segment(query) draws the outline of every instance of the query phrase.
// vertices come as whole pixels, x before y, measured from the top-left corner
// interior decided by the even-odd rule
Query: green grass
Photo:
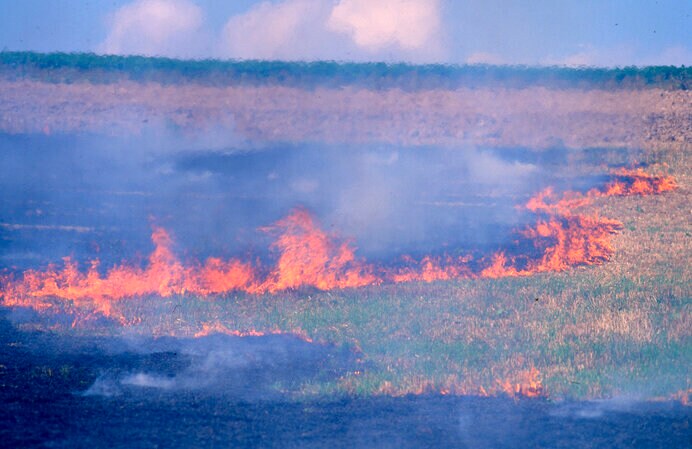
[[[233,295],[205,299],[190,297],[126,300],[119,304],[125,317],[139,316],[139,331],[182,335],[197,332],[201,322],[217,322],[234,330],[301,331],[317,341],[348,346],[361,352],[363,364],[337,382],[306,385],[304,391],[313,393],[336,392],[355,394],[393,393],[400,394],[429,390],[440,391],[455,383],[471,390],[479,385],[487,389],[503,379],[515,379],[519,372],[535,367],[541,372],[543,384],[552,397],[568,396],[581,398],[643,392],[651,396],[663,396],[689,388],[687,368],[692,362],[690,332],[670,325],[692,312],[690,298],[669,298],[669,291],[656,291],[656,285],[665,286],[660,278],[605,277],[600,266],[571,272],[501,280],[475,280],[382,286],[332,292],[297,292],[263,296]]]
[[[230,294],[206,298],[191,296],[163,298],[151,297],[122,300],[115,306],[137,331],[147,335],[192,335],[201,330],[201,323],[218,323],[231,330],[301,332],[314,340],[348,347],[359,352],[362,363],[337,381],[307,383],[302,390],[307,394],[347,393],[356,394],[400,393],[444,390],[457,383],[463,388],[491,387],[501,380],[514,380],[522,372],[536,366],[550,397],[590,398],[626,394],[664,397],[691,387],[689,373],[692,360],[692,283],[689,259],[691,255],[687,172],[684,155],[669,151],[661,157],[680,180],[681,190],[658,197],[638,197],[603,200],[603,215],[623,221],[627,225],[616,239],[615,259],[603,265],[523,278],[486,279],[388,285],[329,292],[307,290],[270,295]],[[340,65],[331,63],[305,64],[207,61],[193,63],[151,58],[0,53],[0,71],[55,81],[87,79],[93,66],[118,78],[180,80],[190,76],[209,77],[219,75],[220,82],[274,82],[285,64],[287,72],[279,76],[294,77],[299,83],[320,83],[323,76],[336,82],[367,82],[367,73],[380,77],[379,70],[392,70],[387,82],[409,82],[416,86],[425,86],[416,66]],[[641,87],[652,85],[675,88],[673,81],[689,81],[690,69],[651,68],[626,70],[519,69],[486,68],[516,75],[521,82],[552,82],[552,76],[570,83],[571,75],[587,83],[633,82]],[[426,72],[425,77],[448,76],[451,84],[480,69],[439,67]],[[116,325],[106,330],[99,321],[95,330],[118,333],[121,329]],[[591,164],[582,163],[568,170],[593,171]],[[595,149],[583,158],[596,158],[600,150]],[[94,332],[87,326],[72,332]],[[613,152],[612,158],[630,157]]]

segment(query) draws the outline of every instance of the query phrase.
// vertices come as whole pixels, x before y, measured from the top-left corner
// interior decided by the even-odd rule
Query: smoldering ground
[[[158,341],[136,338],[125,342],[126,346],[140,356],[140,366],[113,367],[102,373],[84,393],[88,395],[153,394],[193,391],[205,394],[227,395],[248,400],[266,399],[299,392],[305,383],[333,381],[348,371],[363,369],[357,351],[347,347],[337,348],[331,345],[311,343],[292,335],[232,336],[221,334],[212,335],[190,339],[169,338]]]
[[[157,338],[126,332],[106,337],[81,335],[58,334],[50,332],[17,330],[39,319],[28,312],[0,309],[3,343],[13,343],[20,351],[5,351],[10,367],[3,365],[5,369],[26,371],[21,362],[44,363],[48,367],[58,366],[55,378],[79,376],[80,382],[70,382],[71,394],[108,397],[125,395],[146,396],[192,392],[204,395],[227,396],[244,400],[265,400],[300,392],[306,384],[333,381],[348,372],[367,369],[361,353],[354,347],[311,342],[292,334],[276,334],[249,336],[226,335],[218,333],[192,338],[161,337]],[[29,381],[32,372],[24,372]]]

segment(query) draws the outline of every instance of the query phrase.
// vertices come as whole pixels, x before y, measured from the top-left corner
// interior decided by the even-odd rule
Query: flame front
[[[280,255],[276,266],[269,276],[258,288],[258,292],[274,292],[306,286],[312,286],[322,290],[365,286],[373,283],[377,280],[369,267],[355,257],[354,250],[346,243],[336,243],[323,231],[317,226],[314,219],[307,210],[301,208],[265,230],[269,232],[278,232],[279,236],[272,246]]]
[[[416,281],[426,282],[463,278],[523,276],[544,272],[562,271],[574,266],[598,264],[608,260],[613,254],[611,236],[622,228],[622,223],[608,218],[575,214],[575,210],[601,197],[658,194],[676,188],[675,180],[669,176],[652,176],[640,169],[630,170],[621,169],[613,172],[613,180],[600,189],[593,189],[585,193],[569,192],[558,195],[551,189],[547,189],[530,199],[524,207],[542,216],[536,224],[516,233],[523,246],[535,248],[531,254],[515,254],[506,249],[482,258],[472,266],[472,256],[427,256],[418,261],[404,256],[404,267],[376,267],[357,257],[351,245],[324,232],[306,209],[299,209],[263,230],[277,238],[270,247],[276,254],[276,264],[268,269],[237,259],[208,258],[204,263],[196,262],[185,265],[174,255],[172,238],[163,228],[155,227],[152,236],[154,248],[144,269],[131,263],[115,266],[102,275],[99,270],[99,260],[94,260],[84,274],[70,258],[65,258],[61,270],[52,265],[43,271],[27,270],[18,281],[7,277],[3,280],[2,301],[5,306],[25,306],[40,311],[50,310],[57,301],[78,310],[91,311],[122,319],[114,309],[114,303],[125,298],[148,296],[167,297],[173,295],[193,294],[204,296],[234,291],[262,294],[307,287],[323,290],[350,288],[377,284]]]
[[[518,372],[505,379],[497,379],[491,384],[487,386],[470,384],[466,381],[460,380],[457,376],[453,375],[441,380],[436,381],[420,378],[405,380],[396,385],[389,381],[382,382],[377,390],[379,394],[391,396],[404,396],[410,394],[420,395],[425,394],[432,394],[474,396],[488,397],[504,395],[515,399],[528,398],[548,397],[548,393],[542,382],[539,370],[533,366],[529,369]],[[349,389],[349,383],[344,386]]]

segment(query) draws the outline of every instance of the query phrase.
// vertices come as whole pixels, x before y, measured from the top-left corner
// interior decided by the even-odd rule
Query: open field
[[[51,132],[55,133],[88,132],[140,133],[155,125],[177,126],[186,129],[228,129],[231,137],[256,141],[359,142],[378,142],[406,145],[457,145],[514,146],[542,149],[558,146],[573,148],[596,147],[668,147],[680,151],[691,133],[689,105],[692,101],[692,91],[651,89],[630,91],[565,90],[536,87],[523,89],[489,88],[407,92],[396,89],[380,91],[349,87],[337,89],[319,88],[309,91],[298,88],[275,86],[210,87],[193,85],[173,86],[127,82],[103,85],[86,83],[56,84],[25,80],[0,80],[0,94],[4,100],[0,108],[0,130],[13,133]]]
[[[669,398],[679,393],[687,400],[691,384],[687,367],[692,363],[692,319],[690,254],[688,195],[683,186],[676,191],[653,197],[607,198],[595,206],[602,215],[624,221],[626,227],[615,239],[615,257],[604,264],[518,278],[488,279],[410,283],[321,292],[313,289],[269,295],[228,294],[210,297],[179,296],[120,301],[116,306],[141,334],[168,335],[192,335],[201,331],[200,322],[219,332],[296,332],[313,340],[357,348],[363,353],[365,364],[329,384],[305,385],[305,393],[398,394],[433,392],[472,394],[503,391],[504,382],[525,387],[538,379],[549,397],[599,398],[620,395],[647,398]],[[541,375],[530,377],[531,368],[536,368]]]
[[[50,55],[36,57],[38,63],[17,62],[7,53],[0,68],[0,131],[12,133],[142,133],[153,127],[170,126],[190,131],[203,130],[221,135],[227,139],[266,142],[385,143],[401,145],[422,145],[548,148],[641,148],[682,152],[691,135],[689,69],[660,68],[608,70],[544,69],[476,67],[458,68],[430,67],[418,73],[415,66],[390,67],[374,65],[330,66],[291,64],[277,68],[268,63],[214,65],[186,74],[179,62],[163,60],[155,70],[148,66],[150,60],[121,60],[75,55],[51,60]],[[88,65],[103,66],[117,76],[94,75],[99,69],[87,70]],[[204,75],[216,71],[224,76],[210,84]],[[139,61],[143,68],[128,74],[127,67]],[[395,73],[402,72],[381,83],[385,73]],[[285,72],[293,75],[273,76]]]
[[[501,151],[503,155],[528,154],[532,164],[557,178],[601,179],[618,167],[644,167],[648,173],[675,177],[677,189],[659,194],[599,197],[578,209],[582,214],[618,220],[623,226],[612,238],[613,254],[607,262],[526,276],[459,279],[374,285],[324,291],[310,286],[263,294],[233,292],[211,295],[169,293],[120,299],[111,304],[121,320],[104,318],[101,313],[84,314],[69,301],[53,298],[48,318],[17,312],[16,321],[21,330],[50,327],[73,336],[134,334],[187,337],[217,332],[239,335],[293,333],[314,344],[329,344],[354,354],[358,361],[334,378],[307,379],[286,395],[292,398],[422,394],[538,396],[592,399],[625,395],[634,398],[690,401],[692,356],[692,228],[690,224],[692,105],[688,72],[675,71],[676,81],[634,81],[613,87],[607,82],[484,82],[470,88],[461,82],[412,89],[404,83],[375,89],[364,83],[302,85],[274,80],[242,83],[187,79],[162,82],[156,76],[140,80],[118,75],[104,83],[58,68],[45,67],[22,71],[22,65],[2,68],[0,79],[0,132],[7,135],[45,135],[50,144],[51,136],[86,134],[107,138],[173,132],[176,137],[213,135],[213,141],[191,151],[259,150],[270,145],[364,145],[417,148],[441,147],[461,152],[479,148]],[[10,223],[2,231],[9,235],[22,224]],[[84,226],[76,212],[70,226]],[[564,156],[555,162],[541,160],[555,154]],[[60,225],[47,219],[39,225]],[[515,203],[520,206],[529,198],[521,197]],[[587,187],[603,187],[595,180]]]

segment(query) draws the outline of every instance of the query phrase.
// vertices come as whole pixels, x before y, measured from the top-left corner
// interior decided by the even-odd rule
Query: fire
[[[386,275],[387,279],[394,283],[417,281],[429,282],[459,278],[469,278],[474,275],[468,264],[473,259],[469,256],[465,256],[454,258],[449,256],[442,258],[437,258],[430,256],[425,256],[419,263],[406,255],[403,259],[407,266],[399,269],[389,271]]]
[[[212,323],[202,323],[202,329],[195,333],[193,337],[198,338],[215,334],[223,334],[241,337],[275,335],[284,335],[289,334],[299,338],[304,341],[309,342],[314,342],[302,329],[294,329],[289,332],[285,332],[279,329],[275,329],[267,332],[263,331],[253,330],[240,331],[229,328],[217,321]]]
[[[613,172],[616,179],[607,185],[604,196],[643,195],[657,194],[674,190],[678,187],[675,179],[671,176],[655,176],[647,173],[641,168],[634,170],[622,168]]]
[[[508,257],[503,251],[493,255],[490,265],[481,272],[482,277],[496,278],[511,276],[526,276],[537,273],[556,271],[563,271],[573,266],[597,264],[609,260],[614,250],[609,237],[622,228],[622,224],[615,220],[592,216],[578,216],[569,217],[554,217],[547,221],[540,220],[535,226],[523,230],[520,235],[532,242],[542,256],[536,259],[526,260],[524,268],[517,268],[519,264],[519,257]]]
[[[540,371],[532,366],[529,370],[521,371],[507,379],[498,379],[490,386],[486,388],[481,385],[475,386],[459,379],[453,375],[436,382],[422,378],[416,378],[399,382],[395,385],[389,381],[383,381],[378,388],[378,393],[383,395],[394,396],[433,394],[465,396],[479,396],[484,397],[504,395],[515,399],[528,398],[548,397],[548,392],[542,383]],[[348,389],[348,382],[344,385]]]
[[[594,188],[584,194],[577,192],[568,191],[559,196],[550,187],[536,195],[527,202],[526,208],[534,212],[543,212],[566,216],[571,216],[574,209],[590,204],[597,197],[644,195],[659,194],[677,189],[677,184],[673,176],[657,176],[648,174],[640,168],[635,170],[621,168],[610,173],[614,179],[601,189]]]
[[[307,210],[300,209],[265,230],[279,234],[273,247],[279,254],[276,266],[264,280],[260,279],[254,266],[236,259],[226,260],[211,257],[202,264],[194,263],[186,268],[174,255],[172,239],[164,228],[155,227],[151,236],[154,247],[145,269],[129,264],[115,266],[103,276],[98,272],[99,260],[94,260],[86,273],[80,272],[76,263],[65,257],[62,270],[50,265],[46,271],[28,270],[20,282],[4,281],[8,285],[3,291],[3,303],[10,306],[30,306],[42,311],[51,308],[50,298],[58,298],[72,302],[77,307],[89,305],[107,316],[113,316],[113,302],[124,298],[151,295],[162,297],[187,294],[207,295],[238,291],[257,294],[309,286],[324,290],[369,285],[377,281],[370,268],[355,257],[354,250],[346,243],[337,243],[319,228]]]
[[[404,255],[397,266],[376,266],[357,256],[355,246],[326,232],[306,209],[297,209],[284,218],[261,230],[275,238],[270,247],[274,262],[269,267],[237,259],[212,258],[184,263],[175,255],[173,238],[164,228],[154,227],[151,237],[154,248],[144,264],[123,263],[102,271],[98,258],[92,261],[86,270],[81,270],[76,262],[65,257],[61,267],[50,265],[44,270],[28,270],[18,279],[0,277],[0,303],[12,307],[29,307],[40,312],[64,311],[74,312],[76,325],[93,314],[114,318],[124,326],[136,324],[136,318],[127,320],[118,304],[127,298],[148,297],[164,298],[176,295],[210,296],[232,292],[244,292],[248,294],[274,294],[281,291],[307,287],[322,290],[352,288],[387,283],[444,281],[453,279],[494,278],[532,275],[538,273],[564,271],[576,266],[600,264],[610,260],[614,251],[612,236],[624,227],[619,221],[593,214],[582,213],[580,209],[603,197],[659,194],[676,188],[676,181],[670,176],[653,176],[640,169],[630,170],[621,169],[612,173],[612,180],[600,188],[594,188],[584,193],[568,191],[560,194],[551,189],[541,191],[523,206],[539,217],[534,224],[516,232],[516,244],[485,256],[458,255],[426,256],[417,261]],[[505,395],[515,398],[547,397],[539,371],[533,367],[484,386],[460,380],[455,376],[436,381],[420,378],[406,380],[395,385],[385,381],[379,386],[380,393],[394,395],[431,393],[480,396]],[[216,321],[202,323],[193,336],[201,337],[216,333],[245,337],[288,333],[309,342],[311,338],[301,329],[278,330],[233,329]],[[680,401],[688,402],[688,390],[680,395]],[[349,380],[345,379],[344,388],[349,389]]]
[[[254,291],[257,289],[256,285],[256,274],[254,268],[248,264],[234,259],[226,261],[213,257],[206,260],[205,265],[196,265],[185,270],[181,293],[186,291],[202,295],[220,294],[226,292],[239,290]]]
[[[156,227],[152,234],[154,249],[148,259],[147,268],[141,268],[128,263],[113,267],[103,277],[98,270],[99,260],[93,260],[87,273],[80,272],[77,264],[69,258],[64,258],[64,267],[60,270],[52,265],[45,271],[30,270],[24,273],[22,282],[8,282],[9,286],[3,292],[4,305],[29,306],[42,311],[51,308],[50,298],[59,298],[72,302],[77,308],[90,306],[109,317],[118,317],[113,310],[113,302],[124,298],[151,295],[162,297],[189,292],[201,294],[219,293],[248,286],[252,279],[253,274],[250,266],[241,262],[233,260],[225,262],[214,258],[208,260],[203,266],[186,268],[175,256],[172,250],[172,239],[165,229]]]
[[[652,195],[674,190],[677,186],[673,176],[656,176],[645,173],[642,169],[631,170],[623,168],[612,172],[613,180],[600,189],[594,188],[585,193],[568,191],[559,196],[552,188],[548,188],[531,198],[525,206],[528,210],[547,215],[548,219],[541,219],[535,225],[520,232],[520,236],[532,243],[542,256],[538,258],[530,259],[509,256],[504,252],[498,252],[491,257],[491,263],[481,271],[481,276],[494,278],[512,276],[527,276],[535,273],[555,271],[563,271],[577,265],[592,265],[608,261],[614,252],[610,237],[622,229],[624,225],[619,221],[595,215],[575,214],[575,210],[588,205],[598,198],[613,196]]]
[[[306,286],[312,286],[322,290],[338,288],[359,287],[372,284],[377,280],[370,267],[355,258],[354,249],[346,243],[335,244],[332,238],[319,228],[308,211],[304,209],[299,209],[265,230],[270,233],[279,232],[279,237],[272,245],[280,254],[276,267],[265,281],[259,286],[258,291],[274,292]]]
[[[691,402],[692,394],[692,389],[688,388],[688,389],[679,391],[671,395],[671,399],[675,400],[681,403],[681,405],[688,406],[692,405],[692,400]]]
[[[547,395],[540,379],[540,372],[534,366],[530,370],[519,373],[518,378],[513,382],[509,381],[509,380],[497,381],[499,390],[511,397],[523,397],[530,398],[546,396]]]
[[[43,271],[27,270],[20,279],[3,278],[1,296],[3,305],[30,307],[40,311],[50,310],[56,303],[124,320],[117,311],[116,302],[126,298],[148,296],[165,297],[188,294],[204,296],[236,291],[259,295],[304,287],[326,290],[359,287],[378,284],[417,281],[427,282],[464,278],[523,276],[544,272],[563,271],[575,266],[598,264],[609,260],[614,250],[610,237],[622,228],[621,222],[595,215],[577,214],[576,210],[601,197],[658,194],[677,188],[675,180],[669,176],[652,176],[641,169],[631,170],[622,169],[612,172],[613,180],[600,189],[594,188],[585,193],[565,192],[560,196],[551,189],[544,190],[529,200],[525,207],[541,216],[535,225],[517,232],[518,248],[532,248],[529,254],[519,254],[509,248],[479,259],[472,265],[472,256],[427,256],[418,261],[403,257],[404,267],[376,267],[357,257],[353,246],[323,231],[310,213],[300,208],[263,230],[276,238],[271,246],[276,261],[273,267],[264,268],[236,259],[210,258],[203,262],[183,264],[173,252],[173,240],[165,229],[155,226],[152,235],[153,249],[144,268],[126,263],[111,268],[104,275],[99,269],[99,260],[94,260],[85,272],[80,271],[77,263],[68,258],[64,258],[62,269],[52,265]]]

